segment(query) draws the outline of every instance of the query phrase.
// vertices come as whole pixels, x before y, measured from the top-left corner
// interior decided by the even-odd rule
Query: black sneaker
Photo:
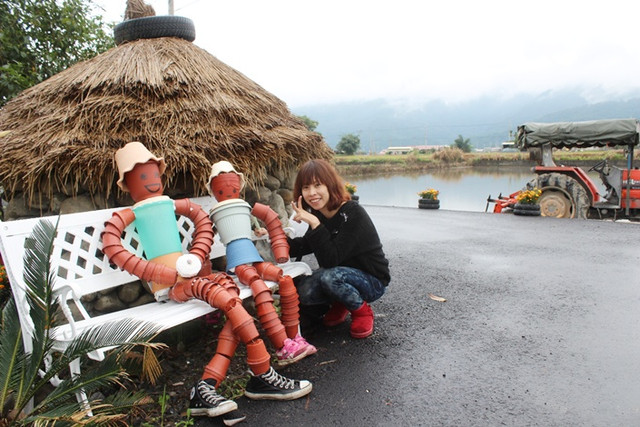
[[[191,389],[189,410],[192,416],[202,416],[215,417],[235,410],[238,408],[236,403],[218,394],[215,387],[216,383],[214,379],[205,379],[198,382],[196,386]]]
[[[269,371],[261,375],[252,375],[247,385],[244,393],[246,397],[256,400],[293,400],[304,396],[310,393],[312,389],[312,384],[306,380],[295,380],[289,379],[279,374],[271,366]]]

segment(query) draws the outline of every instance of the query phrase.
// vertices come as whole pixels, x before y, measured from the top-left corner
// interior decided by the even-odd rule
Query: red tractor
[[[640,172],[633,162],[634,147],[639,144],[640,122],[635,119],[615,119],[579,122],[539,123],[528,123],[518,127],[516,144],[521,151],[528,151],[538,164],[532,171],[538,176],[526,184],[525,189],[539,188],[542,192],[539,201],[541,215],[562,218],[606,218],[640,220]],[[582,168],[573,166],[558,166],[553,162],[552,153],[554,148],[585,148],[594,147],[624,148],[626,155],[626,170],[610,164],[606,158],[589,169],[597,171],[606,191],[604,195],[599,194],[597,185]],[[500,196],[496,199],[488,198],[487,203],[495,203],[493,213],[511,212],[517,201],[518,191],[506,197]]]

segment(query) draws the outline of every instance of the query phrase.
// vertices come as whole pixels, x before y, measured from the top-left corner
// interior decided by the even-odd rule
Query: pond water
[[[430,187],[439,190],[440,208],[449,210],[470,211],[484,212],[489,194],[495,198],[501,193],[507,195],[521,189],[535,176],[530,167],[483,167],[461,168],[433,171],[427,173],[407,174],[387,174],[360,176],[342,176],[345,180],[357,186],[357,193],[362,204],[403,207],[417,207],[419,197],[417,193]],[[596,184],[600,186],[600,181],[596,174],[588,173]],[[491,203],[489,210],[494,207]]]

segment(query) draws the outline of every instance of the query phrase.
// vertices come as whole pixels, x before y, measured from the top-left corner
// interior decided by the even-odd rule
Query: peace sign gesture
[[[295,214],[293,220],[299,223],[304,222],[306,223],[313,229],[320,225],[319,219],[314,215],[308,212],[303,208],[302,203],[302,196],[299,196],[297,203],[293,200],[291,203],[292,208]]]

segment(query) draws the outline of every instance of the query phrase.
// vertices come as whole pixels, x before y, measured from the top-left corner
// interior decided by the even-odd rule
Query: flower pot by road
[[[420,199],[419,200],[418,207],[421,209],[439,209],[440,205],[439,200],[437,199],[430,199],[422,198]]]
[[[538,204],[516,203],[514,206],[513,211],[514,215],[527,216],[541,216],[540,205]]]

